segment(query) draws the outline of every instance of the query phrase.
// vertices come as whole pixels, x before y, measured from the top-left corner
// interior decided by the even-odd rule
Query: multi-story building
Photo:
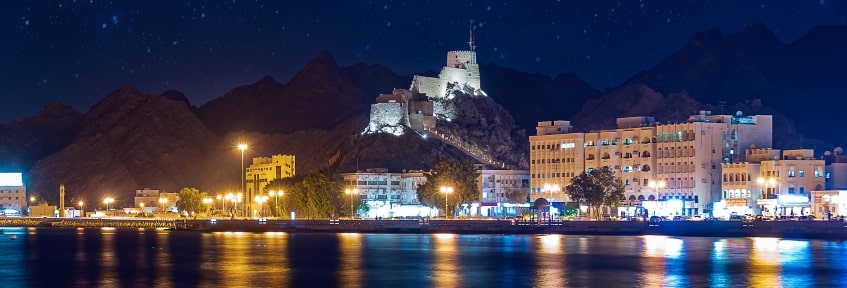
[[[291,177],[295,175],[295,155],[280,155],[278,154],[271,157],[257,157],[253,158],[252,163],[245,171],[245,175],[246,195],[261,195],[266,193],[265,186],[270,182],[276,179]]]
[[[774,208],[774,213],[779,216],[796,216],[809,215],[811,207],[810,202],[810,192],[824,190],[825,180],[824,176],[825,161],[821,159],[815,159],[813,149],[800,149],[796,150],[785,150],[781,159],[761,161],[760,176],[769,185],[771,189],[776,188],[775,192],[763,204]]]
[[[380,217],[413,216],[425,216],[430,214],[421,215],[418,198],[417,191],[418,186],[426,182],[426,178],[422,171],[388,172],[388,169],[380,168],[372,168],[352,173],[342,173],[346,188],[357,192],[358,196],[352,196],[359,199],[358,203],[363,203],[369,206],[367,217]]]
[[[625,186],[625,200],[621,201],[619,211],[609,211],[618,214],[633,215],[637,209],[646,208],[656,215],[690,215],[711,214],[712,203],[721,200],[721,162],[744,161],[745,154],[738,152],[751,147],[772,147],[772,117],[768,115],[745,116],[713,115],[708,111],[702,111],[697,115],[692,115],[685,123],[658,123],[651,117],[629,117],[617,119],[618,129],[574,133],[568,121],[551,121],[539,122],[536,136],[530,136],[530,158],[531,200],[551,197],[553,202],[569,201],[564,190],[572,178],[584,172],[605,167],[612,169]],[[549,187],[560,187],[551,192]]]
[[[27,203],[26,185],[23,184],[22,179],[22,173],[0,173],[0,215],[21,215],[28,208]]]
[[[147,188],[136,190],[134,201],[134,207],[136,207],[142,212],[148,213],[168,211],[176,211],[176,204],[179,199],[179,193],[173,192],[161,192],[160,190]]]
[[[484,217],[505,216],[514,216],[516,213],[516,207],[526,203],[526,197],[529,192],[530,185],[529,170],[478,170],[479,176],[478,186],[481,190],[480,207],[479,215]]]

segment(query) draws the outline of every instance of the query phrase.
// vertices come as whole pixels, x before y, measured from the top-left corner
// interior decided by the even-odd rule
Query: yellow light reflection
[[[356,233],[343,233],[338,235],[340,236],[339,248],[341,254],[340,257],[341,262],[340,265],[341,268],[338,272],[340,280],[344,287],[364,287],[363,275],[362,270],[364,269],[362,261],[363,255],[363,246],[361,234]]]
[[[781,287],[781,274],[779,248],[781,242],[779,238],[761,237],[754,237],[749,239],[752,241],[752,250],[749,255],[750,268],[749,287]]]
[[[203,247],[226,247],[230,249],[221,250],[214,258],[204,263],[200,270],[208,270],[217,271],[220,278],[216,280],[218,287],[225,287],[234,283],[246,283],[247,279],[256,283],[278,283],[277,287],[288,287],[291,271],[287,253],[288,247],[289,235],[285,233],[264,233],[260,234],[239,232],[218,232],[210,234],[204,234]],[[256,255],[263,255],[257,258]]]
[[[458,258],[457,239],[455,234],[435,234],[434,259],[433,267],[434,266],[433,276],[435,287],[456,287],[461,281],[458,266],[459,260]]]
[[[535,277],[536,281],[532,286],[541,287],[568,287],[568,280],[564,275],[566,271],[563,254],[565,249],[563,246],[564,235],[544,235],[535,238],[536,242],[534,246],[540,249],[535,249],[534,258],[537,265],[536,273]]]
[[[117,276],[117,266],[115,244],[115,233],[101,233],[102,237],[102,248],[100,256],[99,265],[102,267],[99,275],[100,277],[97,284],[103,286],[118,286],[122,283],[115,282],[119,279]],[[105,231],[113,232],[114,228],[110,227],[105,227],[100,230]],[[111,229],[105,229],[107,228],[113,228]]]
[[[670,238],[666,236],[652,235],[646,235],[641,237],[642,239],[642,260],[641,267],[649,267],[649,269],[645,269],[640,275],[640,284],[644,287],[664,287],[667,270],[667,264],[665,256],[665,244]]]

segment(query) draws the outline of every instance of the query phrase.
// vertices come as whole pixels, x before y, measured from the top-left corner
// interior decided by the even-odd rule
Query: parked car
[[[656,223],[661,222],[665,219],[663,217],[659,216],[651,216],[649,220],[650,223]]]

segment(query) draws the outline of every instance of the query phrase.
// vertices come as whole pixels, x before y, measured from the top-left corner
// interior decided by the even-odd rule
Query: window
[[[792,169],[788,171],[788,177],[795,177],[795,171]]]
[[[804,177],[804,170],[800,170],[798,171],[799,177]]]

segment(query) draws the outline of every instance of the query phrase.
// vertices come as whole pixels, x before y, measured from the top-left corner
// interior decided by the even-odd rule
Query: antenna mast
[[[475,51],[475,48],[473,36],[473,32],[475,28],[473,24],[474,24],[474,20],[472,18],[470,21],[470,28],[469,26],[470,35],[468,44],[469,44],[470,51]]]

